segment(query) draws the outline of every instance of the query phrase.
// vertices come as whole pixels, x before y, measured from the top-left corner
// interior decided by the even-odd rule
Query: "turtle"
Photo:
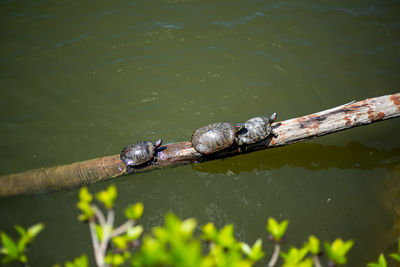
[[[236,125],[236,129],[244,125],[244,129],[239,132],[235,138],[235,142],[240,146],[255,143],[259,141],[264,139],[271,134],[275,137],[278,137],[277,133],[273,132],[271,125],[271,123],[275,121],[277,117],[277,113],[273,113],[270,118],[264,117],[255,117],[246,121],[245,123],[240,123]]]
[[[221,151],[231,146],[235,141],[235,137],[238,131],[240,131],[245,125],[239,125],[235,127],[230,123],[217,122],[200,128],[194,131],[192,135],[191,140],[192,145],[196,151],[206,155]]]
[[[126,168],[127,173],[132,173],[132,166],[136,166],[141,165],[149,161],[154,158],[158,148],[162,145],[162,139],[160,139],[153,143],[148,141],[138,142],[138,143],[125,146],[120,154],[120,158],[127,166],[127,170]]]

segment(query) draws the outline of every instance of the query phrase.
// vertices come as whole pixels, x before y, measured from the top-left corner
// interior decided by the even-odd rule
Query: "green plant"
[[[400,263],[400,240],[399,238],[398,244],[398,248],[397,252],[393,253],[390,253],[389,256],[395,260]]]
[[[287,253],[282,252],[281,255],[283,257],[284,261],[283,267],[311,267],[313,266],[311,258],[306,258],[306,256],[309,251],[308,247],[305,246],[304,248],[298,249],[294,247],[290,248],[289,252]]]
[[[324,245],[326,253],[329,258],[334,264],[338,265],[342,265],[346,264],[347,260],[347,259],[346,255],[353,245],[355,243],[351,240],[345,242],[344,243],[342,239],[336,239],[331,245],[329,242],[325,242]]]
[[[289,222],[286,220],[285,220],[280,223],[279,223],[273,218],[269,218],[268,221],[267,225],[267,229],[271,235],[274,242],[280,242],[285,233]]]
[[[74,259],[74,261],[70,261],[65,263],[64,266],[67,267],[89,267],[89,262],[87,256],[84,254],[83,254],[79,257]],[[61,267],[61,265],[57,264],[55,265],[52,266],[54,267]]]
[[[385,267],[387,266],[387,262],[385,256],[382,254],[380,254],[380,255],[377,262],[372,262],[367,265],[369,267]],[[389,256],[397,262],[398,265],[400,262],[400,238],[398,242],[398,247],[397,252],[394,253],[390,253]]]
[[[279,257],[280,251],[281,250],[280,243],[281,243],[287,228],[289,221],[285,220],[280,223],[279,223],[273,218],[269,218],[268,220],[266,230],[270,233],[269,240],[275,244],[274,247],[274,251],[270,260],[267,267],[271,267],[275,265]]]
[[[250,267],[266,256],[262,248],[262,238],[257,239],[252,246],[237,240],[234,235],[234,225],[230,224],[218,229],[210,222],[198,228],[196,220],[192,218],[182,220],[172,213],[167,213],[163,226],[154,227],[150,233],[141,238],[144,228],[140,225],[136,225],[136,221],[141,218],[144,209],[142,203],[131,204],[124,211],[127,221],[119,226],[114,228],[115,213],[113,209],[117,194],[116,188],[112,185],[105,190],[99,192],[93,197],[86,187],[81,188],[77,207],[81,212],[78,219],[89,224],[96,265],[100,267],[118,266],[128,263],[135,267],[165,266],[188,267]],[[279,223],[273,218],[269,218],[266,228],[270,235],[268,240],[274,244],[274,250],[267,266],[272,267],[276,265],[280,255],[283,261],[281,267],[321,267],[320,259],[323,252],[318,238],[311,235],[301,248],[292,247],[286,252],[281,252],[281,245],[284,241],[288,223],[287,219]],[[14,226],[21,236],[19,241],[15,241],[5,233],[1,231],[1,244],[0,253],[5,254],[2,263],[17,261],[27,266],[26,248],[43,228],[43,224],[37,224],[27,229],[20,226]],[[328,266],[344,265],[347,261],[347,255],[353,244],[352,239],[345,242],[341,239],[336,239],[333,243],[324,242],[324,251],[329,260]],[[65,267],[89,267],[88,257],[84,254],[79,257],[64,264]],[[367,267],[387,267],[385,256],[381,254],[377,262],[370,262]],[[388,255],[400,263],[400,239],[399,241],[398,251]],[[94,198],[104,206],[105,213],[94,203]],[[200,234],[196,236],[196,229],[200,229]],[[61,267],[61,265],[55,265],[52,267]]]
[[[125,223],[114,229],[115,213],[113,209],[114,203],[117,196],[117,191],[115,185],[111,185],[106,189],[96,194],[96,198],[105,208],[106,212],[104,214],[101,210],[93,201],[93,197],[86,187],[81,188],[79,195],[79,200],[77,207],[82,211],[78,219],[89,224],[95,259],[98,266],[119,266],[125,263],[131,256],[130,248],[137,245],[137,240],[143,231],[143,227],[139,225],[135,226],[136,220],[142,216],[143,210],[143,203],[138,203],[128,206],[125,211],[125,215],[127,219]]]
[[[17,241],[15,241],[9,236],[4,232],[1,232],[1,238],[2,248],[0,249],[0,253],[6,255],[2,260],[3,264],[15,261],[19,262],[24,265],[28,267],[28,259],[26,253],[28,246],[32,243],[34,239],[44,228],[44,224],[39,223],[25,229],[21,226],[17,225],[16,224],[15,229],[20,235],[20,239]]]
[[[317,267],[321,267],[321,265],[319,257],[320,257],[322,253],[320,247],[320,242],[318,238],[312,235],[310,237],[309,235],[308,241],[304,246],[308,248],[312,256],[313,264]]]
[[[383,254],[380,254],[379,259],[378,257],[378,262],[376,262],[368,263],[367,267],[386,267],[387,265],[386,259],[385,258]]]

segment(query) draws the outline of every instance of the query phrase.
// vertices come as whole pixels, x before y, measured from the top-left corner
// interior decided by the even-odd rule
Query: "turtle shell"
[[[141,142],[124,147],[120,155],[120,159],[127,165],[130,166],[134,166],[142,164],[152,159],[156,153],[156,149],[155,145],[151,142],[147,141],[142,141],[144,142]]]
[[[251,144],[259,141],[264,139],[270,134],[272,129],[268,118],[262,117],[256,117],[246,121],[244,124],[245,129],[239,132],[236,137],[236,143],[239,145],[247,144]]]
[[[214,123],[200,128],[195,131],[192,135],[191,142],[196,151],[205,154],[209,154],[217,152],[225,149],[229,147],[234,143],[235,137],[235,130],[232,124],[228,123]]]

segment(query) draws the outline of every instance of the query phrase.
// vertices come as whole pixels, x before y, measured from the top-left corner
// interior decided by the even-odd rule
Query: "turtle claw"
[[[279,134],[273,131],[271,131],[271,135],[275,138],[276,138],[280,135]]]
[[[240,146],[239,148],[239,152],[242,153],[246,153],[247,151],[247,147],[245,146]]]

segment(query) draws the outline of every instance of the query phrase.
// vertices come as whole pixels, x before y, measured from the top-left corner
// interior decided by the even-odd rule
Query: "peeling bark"
[[[268,148],[282,146],[307,140],[335,132],[400,116],[400,93],[372,98],[357,102],[353,102],[317,113],[283,121],[272,123],[272,129],[279,135],[275,138],[270,136],[260,142],[241,148],[235,145],[228,149],[213,155],[204,155],[195,151],[190,142],[182,142],[166,144],[159,149],[156,162],[135,168],[133,173],[138,173],[160,167],[181,164],[205,161],[247,153]],[[0,197],[5,197],[40,193],[74,187],[109,179],[124,175],[126,167],[124,163],[119,159],[119,155],[113,155],[55,167],[33,170],[21,173],[0,176]]]

